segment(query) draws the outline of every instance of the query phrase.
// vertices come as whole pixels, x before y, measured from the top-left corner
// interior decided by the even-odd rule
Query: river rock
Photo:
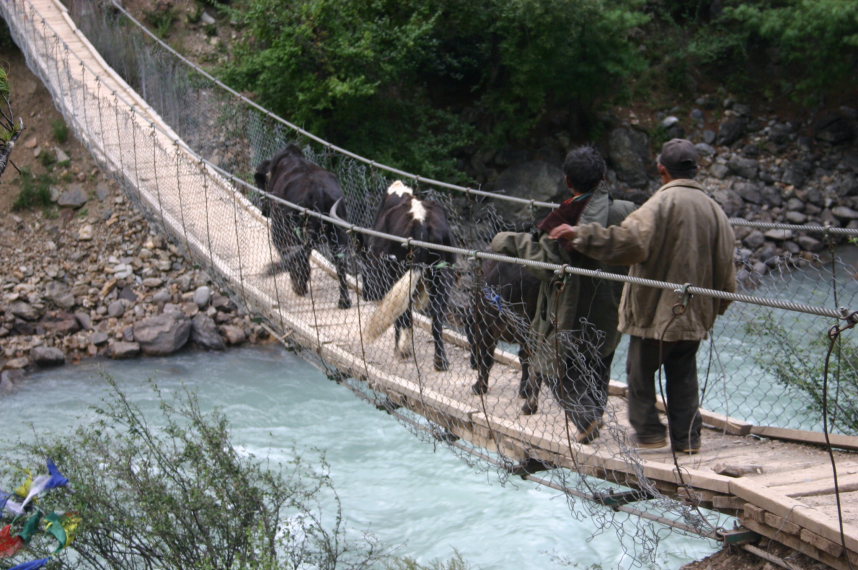
[[[10,304],[7,309],[11,313],[15,316],[28,321],[37,321],[42,313],[35,307],[29,303],[22,301],[17,301]]]
[[[812,124],[812,130],[816,139],[833,144],[843,144],[852,141],[855,137],[855,128],[852,114],[846,109],[841,108],[824,111],[815,117]]]
[[[232,325],[222,325],[220,329],[228,344],[231,345],[237,345],[243,343],[247,338],[244,330],[240,327]]]
[[[165,355],[174,353],[183,347],[190,337],[191,321],[181,312],[181,310],[167,312],[141,320],[133,325],[133,337],[135,342],[139,343],[141,351],[147,355]]]
[[[858,219],[858,211],[854,210],[851,208],[844,206],[838,206],[831,209],[831,213],[837,218],[843,220],[849,220]]]
[[[79,208],[87,202],[88,198],[88,194],[79,183],[73,183],[67,187],[67,189],[61,193],[57,199],[57,205],[64,207]]]
[[[116,318],[121,317],[124,313],[126,308],[125,303],[121,300],[115,300],[109,304],[107,308],[107,312],[108,316]]]
[[[81,326],[77,319],[73,314],[62,311],[50,311],[40,320],[40,324],[44,329],[46,333],[64,335],[70,335],[80,330]]]
[[[718,134],[716,140],[716,144],[724,146],[730,146],[744,136],[749,121],[745,117],[737,116],[732,116],[727,118],[720,124]]]
[[[608,159],[618,178],[634,188],[641,188],[646,187],[649,181],[647,173],[654,160],[649,147],[649,138],[645,132],[629,127],[619,127],[610,133],[608,141]]]
[[[727,165],[730,171],[735,174],[744,178],[751,180],[755,179],[757,175],[759,164],[757,160],[736,155],[735,155],[729,159]]]
[[[200,309],[205,308],[210,302],[212,293],[210,287],[206,286],[201,286],[196,289],[193,294],[193,300]]]
[[[106,332],[100,331],[94,331],[90,337],[90,342],[96,346],[100,346],[106,344],[109,340],[109,336]]]
[[[74,315],[79,324],[82,329],[87,330],[92,329],[92,320],[89,314],[85,312],[81,311],[76,311]]]
[[[43,367],[57,366],[65,364],[66,358],[65,353],[58,348],[54,347],[40,346],[35,346],[30,351],[30,358],[34,364]]]
[[[763,197],[758,185],[750,182],[734,182],[733,188],[744,201],[756,204],[761,204],[763,201]]]
[[[111,343],[106,351],[106,354],[113,359],[124,359],[137,357],[141,351],[140,345],[136,342],[116,341]]]
[[[15,389],[15,384],[20,382],[24,379],[24,374],[23,370],[17,369],[5,369],[0,372],[0,392],[8,393]]]
[[[544,202],[552,202],[563,196],[564,192],[568,193],[564,181],[564,175],[561,169],[555,165],[542,161],[530,161],[512,166],[500,173],[495,183],[495,191],[501,191],[506,194]],[[527,205],[505,201],[498,200],[493,203],[502,217],[521,226],[529,225],[532,221],[534,214]],[[539,213],[535,213],[536,217],[541,217]]]
[[[764,233],[757,229],[752,230],[742,241],[744,245],[752,250],[754,250],[762,246],[765,241]]]
[[[72,308],[75,304],[75,298],[71,291],[70,287],[64,283],[59,282],[55,280],[50,280],[45,287],[45,297],[58,307],[67,310]]]
[[[203,313],[198,313],[193,317],[192,322],[191,341],[207,349],[214,350],[222,350],[226,347],[224,341],[217,329],[217,325],[211,317]]]

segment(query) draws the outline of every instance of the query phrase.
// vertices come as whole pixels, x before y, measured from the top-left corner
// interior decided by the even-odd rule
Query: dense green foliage
[[[714,2],[710,0],[490,0],[478,3],[461,0],[237,0],[222,8],[241,29],[240,42],[221,74],[234,87],[253,93],[262,105],[334,143],[374,159],[431,176],[461,177],[462,160],[478,151],[531,143],[544,133],[563,132],[569,139],[591,139],[599,134],[598,111],[608,105],[626,102],[662,102],[672,105],[695,98],[698,85],[722,87],[745,96],[782,97],[786,92],[805,101],[841,91],[844,82],[854,90],[858,44],[858,3],[848,0],[770,0]]]
[[[773,59],[773,63],[784,65],[781,80],[787,90],[793,83],[800,97],[808,97],[824,92],[826,87],[839,86],[845,81],[853,82],[858,66],[858,3],[848,0],[793,0],[788,2],[768,0],[754,3],[738,3],[733,7],[725,9],[724,19],[729,22],[735,22],[739,31],[746,34],[746,45],[759,45]]]
[[[610,7],[598,0],[495,0],[479,3],[456,0],[298,0],[287,3],[276,0],[254,0],[231,14],[245,28],[233,62],[224,71],[225,80],[235,87],[253,92],[261,104],[335,143],[383,162],[391,162],[431,175],[454,173],[457,159],[477,144],[498,146],[528,134],[558,108],[565,114],[593,110],[598,102],[615,91],[625,76],[641,68],[643,62],[628,35],[630,29],[645,22],[646,17],[633,9],[641,4],[638,0],[617,1]]]

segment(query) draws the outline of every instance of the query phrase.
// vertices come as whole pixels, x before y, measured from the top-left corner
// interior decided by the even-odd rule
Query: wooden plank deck
[[[516,461],[535,459],[629,487],[640,488],[644,477],[664,494],[737,516],[746,527],[840,569],[858,563],[858,489],[858,458],[848,451],[858,448],[858,438],[837,436],[831,439],[842,448],[829,452],[819,444],[823,435],[776,428],[758,428],[740,420],[706,412],[702,452],[698,455],[674,457],[669,449],[636,451],[629,446],[624,385],[613,382],[602,434],[590,445],[580,445],[548,390],[544,390],[537,415],[521,416],[517,388],[519,372],[516,356],[498,350],[488,393],[480,398],[469,391],[476,376],[469,366],[467,343],[456,331],[445,331],[452,370],[439,373],[432,368],[432,344],[423,318],[417,321],[414,356],[405,360],[393,355],[392,330],[370,344],[360,331],[376,307],[352,295],[354,306],[347,310],[336,309],[336,286],[330,264],[315,254],[310,294],[303,298],[293,295],[287,275],[270,276],[266,270],[274,258],[267,220],[238,193],[229,181],[199,160],[155,113],[112,71],[77,31],[58,0],[3,0],[0,10],[18,40],[25,42],[29,65],[48,85],[60,109],[102,165],[123,178],[132,196],[181,244],[216,275],[253,311],[265,317],[281,334],[317,353],[326,363],[447,429],[450,433]],[[841,537],[832,456],[836,466],[844,533]]]

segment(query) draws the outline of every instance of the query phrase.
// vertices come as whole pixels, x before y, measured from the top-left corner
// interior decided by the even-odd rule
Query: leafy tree
[[[854,89],[854,77],[858,69],[858,4],[845,0],[759,0],[752,2],[729,0],[724,7],[722,14],[709,25],[698,29],[693,40],[689,44],[688,53],[703,63],[717,64],[720,68],[752,89],[757,88],[768,91],[768,81],[780,82],[781,92],[791,94],[797,100],[810,101],[841,90],[844,85]],[[765,72],[765,79],[761,80],[760,71]]]
[[[625,0],[607,5],[599,0],[491,0],[481,3],[453,0],[297,0],[286,4],[277,0],[247,0],[246,6],[235,6],[231,17],[245,28],[233,61],[223,69],[223,78],[235,87],[253,92],[261,104],[339,145],[382,161],[430,175],[457,176],[458,161],[476,146],[495,146],[528,136],[550,117],[573,117],[592,112],[602,102],[622,92],[622,80],[644,64],[628,32],[646,20],[639,0]]]

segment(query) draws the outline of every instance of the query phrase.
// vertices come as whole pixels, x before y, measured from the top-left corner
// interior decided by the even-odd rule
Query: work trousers
[[[665,438],[665,426],[661,423],[656,406],[656,389],[655,374],[664,365],[664,384],[671,443],[677,449],[699,447],[702,421],[699,411],[699,397],[696,356],[700,341],[686,341],[662,342],[658,340],[631,336],[628,350],[627,369],[629,420],[640,441],[652,441]]]

